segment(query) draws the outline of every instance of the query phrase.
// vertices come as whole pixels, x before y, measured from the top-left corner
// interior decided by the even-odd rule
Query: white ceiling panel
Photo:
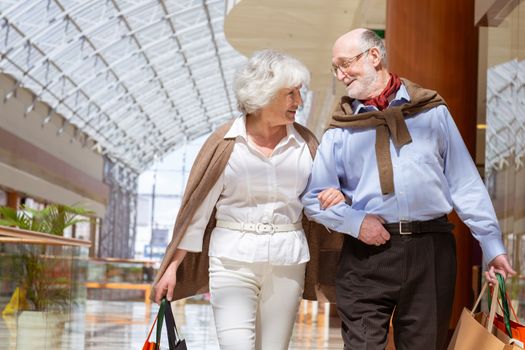
[[[102,151],[116,161],[138,172],[148,167],[156,156],[161,156],[185,142],[205,134],[235,114],[235,103],[231,87],[234,71],[245,59],[230,46],[223,35],[225,0],[42,0],[20,1],[0,0],[0,71],[16,78],[20,87],[29,88],[43,101],[102,147]]]

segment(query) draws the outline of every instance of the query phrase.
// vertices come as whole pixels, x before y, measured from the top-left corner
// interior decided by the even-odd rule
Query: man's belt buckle
[[[400,220],[399,223],[399,234],[402,235],[409,235],[413,233],[409,231],[403,231],[402,226],[402,224],[409,224],[409,221],[405,220]]]
[[[262,234],[266,233],[273,234],[275,231],[275,227],[273,224],[269,223],[257,223],[255,227],[256,234],[257,233]]]

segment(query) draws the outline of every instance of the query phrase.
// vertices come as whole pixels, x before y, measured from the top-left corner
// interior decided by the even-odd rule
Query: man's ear
[[[375,47],[373,47],[369,50],[368,55],[371,57],[373,65],[377,68],[381,63],[381,55],[379,49]]]

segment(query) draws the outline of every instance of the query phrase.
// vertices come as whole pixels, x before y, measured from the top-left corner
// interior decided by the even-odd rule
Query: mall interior
[[[516,0],[63,0],[0,0],[0,221],[0,349],[140,349],[159,308],[149,300],[150,287],[171,234],[191,165],[206,137],[222,123],[240,115],[231,86],[236,69],[255,51],[271,47],[299,58],[310,69],[312,80],[296,120],[321,137],[332,109],[344,90],[330,72],[331,48],[336,38],[354,28],[367,27],[385,39],[389,70],[438,92],[445,100],[493,200],[505,244],[517,275],[506,282],[519,318],[525,321],[525,294],[521,244],[525,230],[525,2]],[[336,307],[328,298],[314,302],[301,302],[289,349],[343,349]],[[470,308],[483,283],[483,259],[479,245],[453,212],[458,261],[455,296],[449,331],[452,335],[464,307]],[[190,349],[218,349],[208,293],[177,301],[172,304],[180,334]],[[336,265],[338,255],[326,248],[324,259]]]

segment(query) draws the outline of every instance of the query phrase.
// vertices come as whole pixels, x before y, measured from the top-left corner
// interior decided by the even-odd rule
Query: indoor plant
[[[63,236],[64,230],[69,227],[79,222],[85,221],[77,217],[81,215],[84,216],[92,215],[93,212],[80,207],[57,204],[51,204],[40,210],[38,210],[23,206],[18,210],[8,207],[0,207],[0,225],[15,227],[26,230],[48,233],[56,235]]]
[[[46,348],[56,348],[60,344],[65,323],[71,302],[71,274],[69,270],[70,262],[54,255],[46,245],[32,244],[17,245],[18,251],[13,255],[10,275],[14,277],[17,287],[12,300],[17,300],[16,305],[11,305],[11,310],[19,311],[17,319],[17,349],[33,349],[42,346]],[[77,217],[91,215],[91,211],[77,207],[53,204],[39,210],[23,207],[18,210],[6,207],[0,207],[0,225],[15,227],[22,229],[59,235],[63,235],[65,229],[84,220]]]

